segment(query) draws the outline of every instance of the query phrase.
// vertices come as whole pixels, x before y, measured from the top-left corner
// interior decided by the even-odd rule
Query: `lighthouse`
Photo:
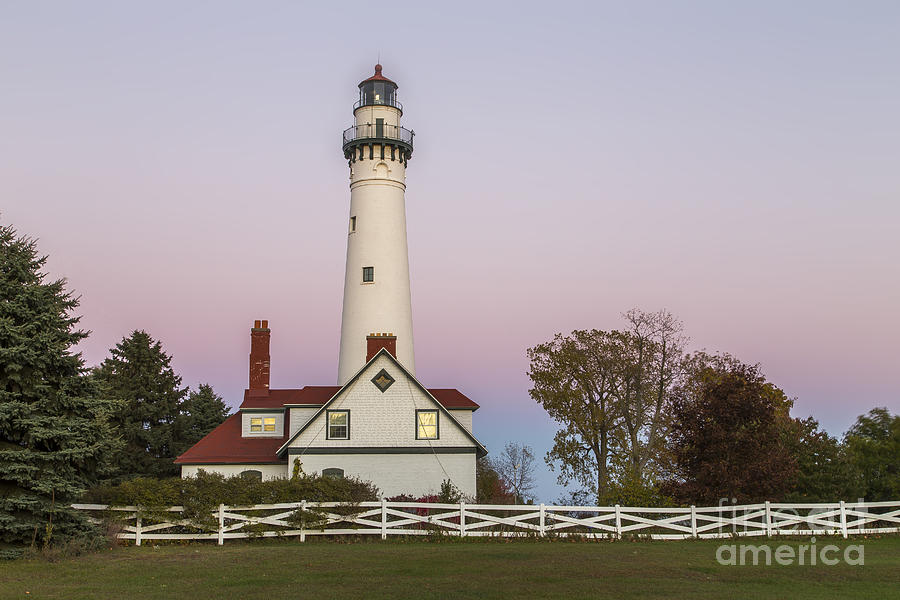
[[[397,98],[398,85],[382,74],[382,66],[377,64],[374,75],[358,84],[359,98],[354,107],[354,125],[343,131],[343,152],[350,170],[350,208],[347,229],[347,248],[338,375],[338,384],[343,385],[354,376],[370,357],[372,348],[386,347],[414,377],[415,368],[405,203],[406,171],[413,149],[414,132],[401,126],[402,106]]]
[[[397,85],[382,74],[382,65],[376,65],[374,75],[359,84],[359,98],[353,109],[355,124],[343,132],[343,151],[350,170],[350,207],[338,377],[337,386],[307,385],[295,389],[270,388],[269,322],[258,319],[251,330],[249,383],[238,411],[175,460],[184,478],[204,471],[262,479],[288,478],[296,470],[336,477],[355,477],[373,483],[387,497],[408,493],[414,497],[437,494],[448,480],[466,496],[476,495],[476,460],[488,452],[473,434],[473,414],[480,406],[455,388],[427,388],[415,377],[415,369],[405,208],[405,174],[413,149],[413,131],[401,127],[402,108],[397,99]]]

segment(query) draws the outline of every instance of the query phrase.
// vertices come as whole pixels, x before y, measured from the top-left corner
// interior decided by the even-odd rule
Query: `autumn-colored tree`
[[[552,469],[559,468],[558,482],[566,486],[574,481],[590,491],[599,503],[614,490],[643,488],[652,497],[657,480],[669,471],[669,456],[665,442],[670,422],[667,410],[671,393],[682,379],[684,338],[681,323],[666,311],[651,313],[633,310],[624,315],[628,326],[622,331],[574,331],[568,336],[556,335],[553,340],[529,349],[531,389],[529,393],[561,426],[545,459]]]
[[[696,503],[713,504],[722,501],[752,502],[781,499],[791,486],[797,471],[797,465],[788,442],[790,421],[789,412],[792,402],[781,389],[766,381],[758,366],[747,365],[728,355],[711,356],[700,353],[692,357],[691,373],[685,383],[676,390],[671,401],[672,421],[670,448],[676,461],[675,476],[666,488],[679,499]]]
[[[511,504],[515,503],[515,495],[507,486],[497,471],[494,467],[493,462],[489,457],[481,457],[476,460],[476,502],[486,504]]]
[[[544,458],[551,469],[559,468],[558,482],[564,485],[574,482],[591,491],[596,499],[608,489],[610,481],[610,463],[621,416],[616,400],[619,347],[619,334],[593,330],[589,331],[575,331],[569,336],[556,335],[553,340],[527,350],[531,364],[528,374],[533,384],[529,393],[562,428],[554,436],[554,445]]]

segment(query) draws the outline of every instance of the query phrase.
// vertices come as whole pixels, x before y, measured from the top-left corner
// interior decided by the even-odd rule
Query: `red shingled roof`
[[[175,464],[243,464],[286,463],[286,459],[280,460],[276,455],[276,451],[284,442],[287,430],[279,437],[242,437],[241,424],[241,414],[238,412],[228,417],[224,422],[175,460]],[[288,426],[288,419],[285,419],[285,430]]]
[[[474,410],[480,406],[456,389],[430,389],[428,390],[441,405],[448,409],[459,409],[470,408]]]
[[[279,459],[275,454],[287,439],[289,419],[285,418],[285,430],[280,437],[242,437],[240,411],[230,416],[220,425],[174,461],[177,464],[286,464],[286,459]],[[266,391],[246,390],[240,409],[282,409],[287,405],[322,406],[340,390],[340,386],[306,386],[300,389],[275,389]],[[480,406],[456,389],[428,389],[441,405],[448,409],[476,409]]]
[[[390,83],[396,86],[397,84],[391,80],[387,78],[382,75],[382,64],[375,64],[375,74],[367,79],[363,80],[359,85],[360,86],[367,82],[372,81],[382,81]]]
[[[240,408],[282,408],[288,404],[312,405],[321,406],[331,398],[341,388],[338,386],[306,386],[301,389],[272,389],[267,391],[245,390],[244,399]]]
[[[239,408],[244,409],[254,409],[265,408],[280,409],[287,405],[297,405],[322,406],[340,390],[340,386],[306,386],[301,389],[273,389],[265,392],[245,390],[244,400]],[[456,389],[429,389],[429,391],[441,405],[448,409],[476,409],[480,406]]]

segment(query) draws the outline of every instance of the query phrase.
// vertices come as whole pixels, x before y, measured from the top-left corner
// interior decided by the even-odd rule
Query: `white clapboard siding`
[[[457,503],[388,502],[383,501],[354,504],[335,502],[299,502],[244,506],[221,505],[210,514],[218,525],[211,531],[180,517],[183,506],[146,510],[133,506],[113,506],[93,504],[74,504],[74,508],[88,512],[96,521],[101,516],[112,516],[125,522],[118,539],[133,540],[137,546],[146,540],[216,540],[221,545],[228,539],[297,536],[302,542],[309,535],[379,535],[383,540],[392,535],[438,535],[507,537],[544,536],[575,536],[587,538],[617,538],[635,536],[655,539],[720,538],[754,536],[855,535],[881,533],[900,533],[900,502],[772,503],[677,508],[606,506],[496,505]],[[299,523],[291,517],[315,513],[317,519],[309,525]],[[172,518],[161,516],[172,512]]]

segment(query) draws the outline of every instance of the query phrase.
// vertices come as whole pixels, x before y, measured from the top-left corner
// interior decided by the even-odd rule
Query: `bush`
[[[138,478],[113,486],[101,486],[88,491],[83,498],[84,502],[125,506],[137,506],[156,517],[162,517],[161,509],[172,506],[184,506],[183,517],[201,527],[215,527],[216,518],[213,514],[219,504],[236,505],[270,504],[305,501],[314,502],[343,502],[351,504],[378,499],[378,489],[370,483],[354,478],[343,478],[313,475],[301,475],[296,478],[261,481],[238,476],[226,477],[217,473],[209,473],[201,470],[196,477],[155,479],[151,478]]]
[[[634,507],[673,507],[677,505],[673,498],[665,493],[653,482],[625,473],[619,480],[611,484],[597,501],[602,506],[612,506],[616,504]]]

